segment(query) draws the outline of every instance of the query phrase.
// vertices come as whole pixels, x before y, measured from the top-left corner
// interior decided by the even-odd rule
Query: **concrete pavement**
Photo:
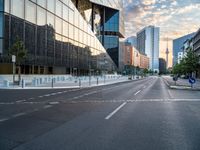
[[[54,90],[35,91],[31,90],[13,91],[0,90],[1,97],[0,112],[1,119],[0,124],[0,149],[31,150],[91,150],[128,150],[132,149],[137,150],[188,150],[196,150],[200,149],[199,138],[200,140],[200,92],[196,91],[185,91],[169,89],[165,84],[162,78],[156,77],[150,77],[143,80],[91,88],[83,89],[75,89],[78,91],[72,91],[72,89],[54,91]],[[19,101],[19,97],[23,95],[24,101]],[[7,121],[2,119],[7,117]],[[4,100],[3,95],[7,96]],[[9,91],[12,94],[8,95]],[[35,99],[28,99],[31,97]]]

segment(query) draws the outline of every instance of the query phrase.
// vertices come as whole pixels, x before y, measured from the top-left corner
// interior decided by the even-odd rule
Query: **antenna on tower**
[[[165,51],[166,55],[166,70],[168,67],[168,57],[169,53],[168,44],[168,36],[167,38],[167,42],[166,53]]]

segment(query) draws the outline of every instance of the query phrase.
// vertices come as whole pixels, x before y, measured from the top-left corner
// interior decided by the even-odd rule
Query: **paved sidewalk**
[[[194,83],[193,88],[191,88],[191,84],[189,83],[188,79],[186,79],[178,78],[178,81],[176,81],[176,85],[174,81],[173,82],[173,77],[167,76],[162,76],[163,78],[166,82],[166,85],[167,83],[169,87],[175,89],[181,89],[196,90],[200,90],[200,80],[198,79],[197,78],[195,85]]]

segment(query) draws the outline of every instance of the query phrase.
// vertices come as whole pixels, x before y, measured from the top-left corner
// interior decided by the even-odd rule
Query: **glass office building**
[[[12,64],[9,50],[18,38],[23,42],[28,53],[26,58],[22,64],[22,73],[29,74],[49,74],[53,73],[60,74],[71,73],[76,72],[76,74],[87,74],[91,69],[96,72],[104,71],[110,71],[116,69],[117,64],[117,60],[112,59],[112,52],[116,52],[115,48],[119,45],[119,37],[123,37],[119,33],[120,28],[119,17],[119,9],[109,8],[103,5],[95,4],[92,1],[82,0],[9,0],[0,0],[0,73],[12,73]],[[106,15],[106,9],[112,9],[113,13]],[[88,14],[93,14],[90,19]],[[101,19],[103,14],[104,21]],[[117,55],[113,56],[117,59]]]

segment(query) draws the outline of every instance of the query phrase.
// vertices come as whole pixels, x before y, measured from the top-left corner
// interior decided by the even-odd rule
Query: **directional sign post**
[[[189,83],[191,84],[191,88],[193,88],[193,84],[197,83],[196,82],[196,79],[192,77],[189,78]]]

